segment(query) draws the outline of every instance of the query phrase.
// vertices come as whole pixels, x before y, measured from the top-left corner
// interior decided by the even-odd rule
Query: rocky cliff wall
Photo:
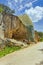
[[[30,24],[29,22],[31,22],[31,21],[28,21],[28,24],[30,24],[29,26],[25,26],[21,20],[18,16],[12,15],[11,14],[6,14],[6,13],[2,14],[3,15],[2,21],[4,26],[3,26],[3,30],[4,30],[4,37],[6,37],[6,38],[13,38],[18,40],[28,40],[29,41],[29,40],[31,41],[31,39],[33,40],[32,38],[33,38],[32,35],[34,35],[34,33],[31,32],[35,30],[33,29],[33,25]],[[26,20],[26,19],[25,19]],[[26,21],[25,22],[26,22]],[[30,27],[31,26],[31,27]]]

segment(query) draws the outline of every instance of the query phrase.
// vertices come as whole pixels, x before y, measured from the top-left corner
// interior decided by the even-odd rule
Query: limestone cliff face
[[[34,29],[33,29],[33,25],[31,23],[33,23],[31,21],[26,19],[27,15],[24,16],[25,19],[23,20],[23,17],[12,15],[11,14],[2,14],[3,15],[3,19],[2,19],[3,25],[4,25],[4,35],[6,38],[13,38],[18,40],[28,40],[29,41],[29,40],[33,40],[33,35],[35,34],[33,33]],[[28,22],[28,25],[25,22]],[[23,22],[24,22],[24,23]],[[25,24],[24,24],[25,23]],[[25,25],[26,24],[26,25]]]
[[[34,31],[33,24],[30,18],[27,14],[22,15],[18,16],[19,18],[25,26],[27,30],[27,39],[30,41],[34,41]]]
[[[4,36],[8,38],[12,38],[20,40],[21,39],[26,39],[26,32],[27,34],[26,28],[18,17],[13,15],[8,14],[4,14],[3,17],[4,29]]]

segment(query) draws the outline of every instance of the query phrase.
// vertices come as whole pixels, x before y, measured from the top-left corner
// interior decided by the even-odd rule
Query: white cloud
[[[34,0],[30,2],[26,4],[25,3],[25,7],[31,7],[34,2],[38,1],[39,0]]]
[[[19,11],[23,9],[24,8],[23,5],[20,5],[19,10],[18,8]]]
[[[32,2],[28,2],[30,3],[26,3],[23,7],[23,5],[20,5],[18,9],[19,11],[27,7],[30,8],[28,7],[32,7]]]
[[[11,4],[10,0],[6,0],[8,4],[9,7],[12,8],[12,2]]]
[[[29,8],[31,8],[34,2],[39,1],[37,0],[26,0],[28,1],[24,0],[6,0],[8,4],[8,6],[12,9],[18,10],[15,12],[19,12],[18,13],[22,11],[24,8],[24,10],[28,7]],[[25,1],[24,2],[24,3],[21,2]],[[16,7],[16,8],[15,9],[15,7]],[[26,11],[24,11],[24,12],[25,12]]]
[[[38,0],[33,0],[30,2],[25,4],[25,7],[31,7],[33,3],[37,1]]]
[[[28,8],[32,7],[33,3],[37,1],[38,0],[33,0],[27,3],[25,3],[24,7],[23,4],[21,6],[20,4],[19,11],[23,9],[24,8],[28,7]],[[24,0],[18,0],[22,2]]]
[[[37,22],[43,18],[43,7],[36,6],[35,8],[31,7],[30,9],[26,10],[25,9],[25,13],[27,13],[29,15],[33,22]]]
[[[33,0],[32,3],[36,2],[37,1],[39,0]]]
[[[18,0],[17,0],[12,0],[15,1],[17,4]]]
[[[21,2],[24,0],[19,0],[21,4]]]
[[[15,1],[17,3],[18,2],[22,3],[21,2],[24,0],[12,0]]]
[[[12,7],[12,3],[8,1],[8,4],[11,9]]]
[[[25,4],[25,7],[31,7],[32,6],[32,2]]]

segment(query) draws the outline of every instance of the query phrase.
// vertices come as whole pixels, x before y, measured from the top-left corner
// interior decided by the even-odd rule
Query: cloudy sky
[[[23,13],[25,13],[29,15],[34,25],[34,29],[38,31],[43,31],[43,0],[0,0],[0,3],[4,4],[10,7],[10,8],[15,10],[15,15],[25,14]]]

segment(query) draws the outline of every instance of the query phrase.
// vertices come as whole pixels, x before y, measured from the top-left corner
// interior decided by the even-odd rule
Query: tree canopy
[[[0,4],[0,13],[4,13],[3,12],[10,14],[14,14],[15,12],[15,10],[13,10],[7,6],[6,6],[2,4]]]

